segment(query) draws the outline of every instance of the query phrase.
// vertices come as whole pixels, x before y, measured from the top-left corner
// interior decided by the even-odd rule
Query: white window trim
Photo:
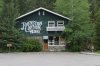
[[[50,46],[66,46],[64,45],[47,45]]]
[[[60,41],[60,35],[59,37],[59,44],[58,45],[55,45],[54,42],[54,36],[53,38],[53,42],[49,42],[49,40],[48,38],[48,46],[65,46],[65,44],[63,44],[61,45],[60,43],[63,41]],[[53,43],[53,45],[50,45],[49,43]]]
[[[38,13],[39,17],[41,15],[39,10]]]
[[[43,15],[45,15],[45,12],[43,10]]]
[[[62,25],[64,26],[64,22],[65,21],[57,21],[57,28],[58,27],[61,27],[59,26],[58,25],[58,23],[63,23]]]
[[[49,23],[54,23],[54,26],[52,27],[55,27],[55,21],[48,21],[48,28],[49,26],[50,28]]]

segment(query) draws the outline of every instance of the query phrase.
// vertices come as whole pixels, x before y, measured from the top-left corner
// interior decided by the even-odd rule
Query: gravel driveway
[[[100,66],[100,56],[92,55],[88,55],[77,53],[62,52],[43,52],[35,53],[37,52],[34,52],[30,53],[0,53],[0,66]]]

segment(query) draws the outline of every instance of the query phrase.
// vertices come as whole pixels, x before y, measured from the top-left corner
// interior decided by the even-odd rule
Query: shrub
[[[67,46],[66,49],[68,51],[77,52],[81,51],[81,49],[80,45],[74,44],[73,45],[71,44]]]
[[[29,52],[34,52],[32,51],[37,52],[42,50],[42,46],[38,40],[36,39],[25,39],[20,46],[20,50],[18,51]]]

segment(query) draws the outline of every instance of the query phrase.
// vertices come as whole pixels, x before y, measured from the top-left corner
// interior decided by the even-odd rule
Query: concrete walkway
[[[31,52],[33,53],[0,53],[0,66],[100,66],[100,56],[93,55],[89,55],[77,53],[60,52],[41,52],[37,53]]]

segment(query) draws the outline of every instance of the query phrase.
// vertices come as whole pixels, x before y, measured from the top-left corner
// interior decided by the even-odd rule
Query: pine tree
[[[17,43],[19,39],[18,36],[19,32],[17,32],[16,28],[15,30],[15,25],[16,21],[15,23],[15,18],[18,17],[18,12],[15,6],[14,5],[14,0],[3,0],[4,4],[3,2],[3,6],[0,19],[1,20],[0,23],[0,47],[2,48],[6,47],[7,42],[8,43],[12,43],[13,44]]]
[[[36,8],[41,7],[47,8],[48,9],[53,10],[53,9],[55,5],[53,4],[57,1],[55,0],[35,0],[35,4]]]
[[[3,2],[4,1],[0,0],[0,12],[1,12],[2,8],[3,4],[2,6]],[[2,13],[0,13],[0,14],[1,14]]]
[[[53,10],[54,6],[54,2],[55,4],[56,0],[15,0],[16,7],[17,5],[18,7],[17,8],[19,12],[20,15],[22,15],[37,8],[42,7],[52,10]]]

